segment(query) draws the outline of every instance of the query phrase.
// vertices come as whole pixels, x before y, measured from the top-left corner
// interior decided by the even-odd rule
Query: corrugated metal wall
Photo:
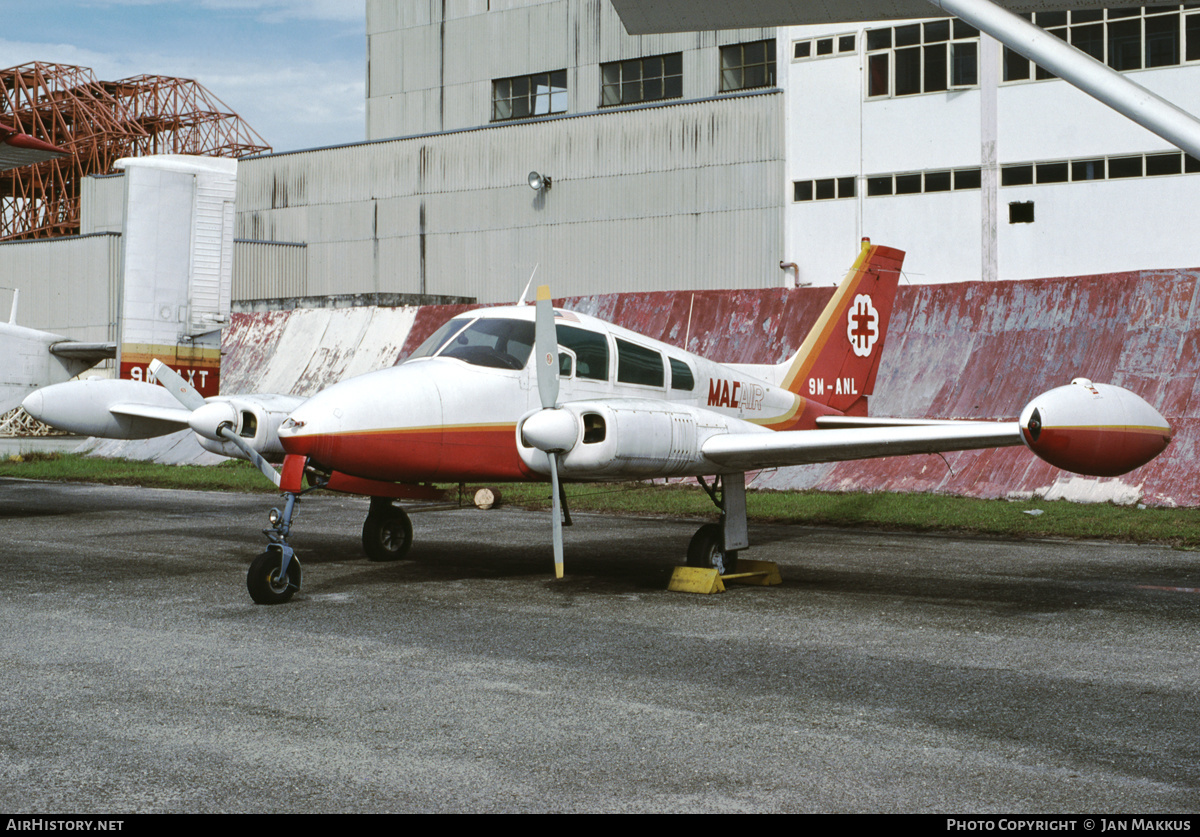
[[[775,29],[767,28],[629,36],[609,0],[451,0],[432,2],[368,0],[366,10],[368,54],[367,137],[372,140],[471,128],[491,121],[492,80],[567,69],[568,114],[588,113],[600,107],[600,63],[679,52],[683,54],[683,99],[709,98],[719,91],[718,45],[774,38]]]
[[[233,283],[232,299],[236,301],[285,298],[309,296],[307,278],[306,245],[273,242],[234,240]]]
[[[21,290],[17,320],[19,325],[58,333],[77,340],[95,342],[117,340],[116,328],[121,249],[121,237],[111,232],[54,239],[0,243],[0,286]],[[7,320],[9,298],[7,292],[0,292],[4,311]]]
[[[537,264],[539,282],[550,282],[557,296],[650,289],[764,287],[782,284],[780,262],[785,187],[781,156],[781,96],[771,93],[614,113],[592,115],[250,159],[239,164],[238,238],[306,243],[308,294],[379,292],[446,294],[496,301],[514,301]],[[549,191],[535,194],[525,182],[531,169],[553,177]]]

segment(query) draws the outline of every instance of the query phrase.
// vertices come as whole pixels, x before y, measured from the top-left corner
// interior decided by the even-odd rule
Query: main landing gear
[[[701,477],[696,478],[721,512],[720,522],[716,524],[706,524],[700,527],[690,541],[687,552],[687,566],[715,570],[722,575],[737,572],[738,551],[749,546],[745,499],[745,472],[717,476],[711,486]]]
[[[403,558],[411,548],[413,537],[413,530],[411,521],[404,509],[396,505],[389,497],[372,497],[369,512],[364,522],[362,534],[363,548],[370,561],[394,561]]]

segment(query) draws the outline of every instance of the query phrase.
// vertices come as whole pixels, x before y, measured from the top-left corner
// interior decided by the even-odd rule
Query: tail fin
[[[230,320],[236,160],[167,155],[120,159],[115,166],[125,169],[124,253],[118,351],[119,378],[154,382],[148,365],[157,357],[186,378],[204,397],[219,393],[221,329]]]
[[[797,352],[782,365],[781,385],[791,392],[849,415],[866,415],[866,396],[872,393],[896,293],[904,251],[872,244],[864,237],[860,254]]]

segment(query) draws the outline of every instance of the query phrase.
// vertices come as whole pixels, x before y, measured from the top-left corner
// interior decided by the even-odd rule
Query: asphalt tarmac
[[[359,534],[367,503],[360,498],[312,497],[304,501],[292,541],[304,565],[304,589],[286,606],[256,607],[245,592],[245,569],[262,547],[269,497],[0,480],[0,810],[12,814],[175,812],[719,812],[1168,813],[1200,810],[1200,563],[1194,553],[1142,546],[953,538],[752,524],[753,556],[780,563],[784,584],[704,596],[666,592],[667,579],[699,522],[578,515],[566,534],[567,580],[552,580],[549,514],[498,509],[416,514],[412,560],[374,565],[361,557]]]

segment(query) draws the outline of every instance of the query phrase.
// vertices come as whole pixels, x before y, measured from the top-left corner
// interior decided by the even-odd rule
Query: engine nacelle
[[[291,412],[306,399],[293,396],[251,394],[234,396],[218,396],[208,399],[207,403],[193,412],[189,424],[196,433],[198,442],[207,451],[228,457],[246,459],[245,455],[236,445],[218,438],[216,428],[225,423],[269,461],[281,461],[284,453],[278,437],[278,428]]]
[[[713,465],[705,460],[701,452],[702,443],[712,434],[729,432],[740,421],[686,405],[645,399],[609,399],[595,402],[570,402],[554,411],[573,420],[576,438],[565,454],[559,455],[559,474],[566,479],[629,479],[713,473]],[[517,422],[517,448],[525,465],[539,474],[550,474],[547,454],[530,444],[522,433],[525,422],[542,411],[533,410]]]
[[[1085,378],[1075,378],[1070,385],[1057,388],[1037,397],[1026,406],[1020,417],[1021,434],[1026,446],[1042,459],[1057,467],[1079,474],[1094,476],[1119,476],[1148,462],[1164,450],[1171,439],[1172,430],[1156,409],[1134,393],[1116,386],[1094,383]]]

